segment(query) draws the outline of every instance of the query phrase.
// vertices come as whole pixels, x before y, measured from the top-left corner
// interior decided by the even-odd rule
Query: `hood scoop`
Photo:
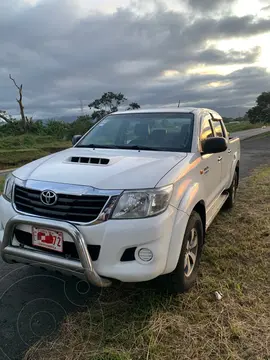
[[[103,165],[108,165],[110,161],[110,160],[105,158],[91,157],[72,157],[68,159],[68,162],[77,163],[86,164]]]

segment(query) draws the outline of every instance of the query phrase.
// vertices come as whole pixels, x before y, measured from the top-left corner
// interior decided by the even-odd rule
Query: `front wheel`
[[[174,293],[181,293],[186,291],[190,289],[194,284],[197,278],[200,260],[204,241],[204,233],[202,220],[200,216],[197,212],[193,211],[189,219],[185,233],[183,241],[182,248],[179,259],[177,265],[175,269],[172,273],[167,275],[168,279],[168,283],[167,283],[169,292]]]

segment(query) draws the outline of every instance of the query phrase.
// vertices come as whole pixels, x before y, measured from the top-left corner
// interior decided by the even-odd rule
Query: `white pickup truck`
[[[222,207],[231,208],[234,204],[239,178],[240,143],[238,138],[229,138],[221,117],[217,112],[207,109],[189,108],[119,111],[106,116],[84,135],[73,137],[73,147],[37,160],[16,170],[7,177],[3,194],[0,200],[0,232],[1,256],[7,263],[23,263],[75,275],[97,286],[106,287],[115,279],[125,282],[138,282],[150,280],[162,275],[167,277],[166,283],[170,291],[181,292],[189,289],[195,282],[207,229]]]

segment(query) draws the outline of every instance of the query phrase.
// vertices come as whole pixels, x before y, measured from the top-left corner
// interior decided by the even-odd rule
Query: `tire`
[[[224,209],[228,210],[233,208],[235,204],[236,195],[238,184],[238,175],[236,171],[235,171],[233,179],[230,187],[227,191],[229,195],[229,196],[226,201],[224,205]]]
[[[179,259],[177,265],[175,269],[172,273],[167,275],[167,290],[171,293],[182,293],[188,291],[194,284],[196,280],[198,273],[199,266],[202,250],[204,242],[204,230],[202,220],[200,216],[197,212],[193,211],[189,219],[186,229],[184,237],[181,251]],[[195,238],[197,238],[197,246],[192,248],[190,246],[194,245],[196,241]],[[191,256],[191,252],[193,255]]]

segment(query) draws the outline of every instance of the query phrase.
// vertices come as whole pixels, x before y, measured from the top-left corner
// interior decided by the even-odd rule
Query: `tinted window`
[[[139,113],[130,114],[113,114],[106,117],[99,123],[78,143],[77,147],[85,147],[95,145],[115,148],[130,148],[138,146],[150,147],[155,150],[166,151],[175,151],[190,152],[191,150],[193,131],[193,114],[185,113]]]
[[[216,120],[212,122],[214,127],[215,133],[217,137],[224,137],[224,135],[221,123],[219,120]]]
[[[214,137],[213,131],[211,126],[210,119],[209,117],[205,117],[202,123],[201,136],[201,140],[202,142],[206,140],[208,138]]]

